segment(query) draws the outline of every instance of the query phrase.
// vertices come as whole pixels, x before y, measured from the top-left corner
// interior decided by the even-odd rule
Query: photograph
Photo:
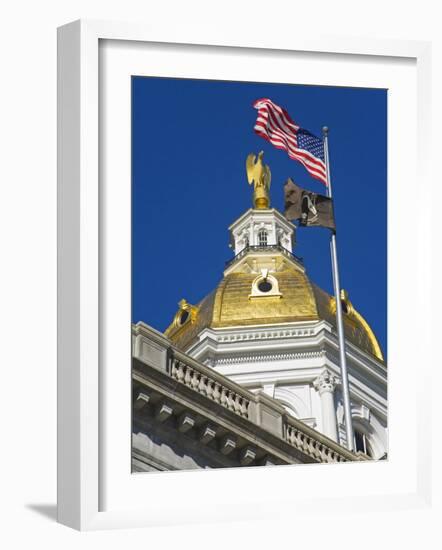
[[[2,283],[2,434],[7,452],[2,453],[3,548],[59,550],[135,547],[188,550],[285,550],[298,545],[313,550],[433,549],[440,538],[442,479],[436,464],[442,455],[442,409],[438,404],[442,373],[438,351],[442,254],[438,213],[437,138],[442,122],[442,39],[439,2],[424,0],[419,6],[376,1],[358,5],[348,0],[301,2],[247,0],[139,2],[21,0],[4,5],[2,113]]]
[[[276,83],[131,76],[132,283],[132,422],[131,457],[132,473],[298,464],[324,464],[388,460],[387,308],[387,89]]]

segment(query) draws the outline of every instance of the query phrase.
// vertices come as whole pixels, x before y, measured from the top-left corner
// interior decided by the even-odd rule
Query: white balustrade
[[[238,392],[221,384],[220,383],[180,360],[176,359],[172,360],[171,371],[171,376],[179,382],[216,402],[242,417],[249,418],[248,412],[250,401]]]

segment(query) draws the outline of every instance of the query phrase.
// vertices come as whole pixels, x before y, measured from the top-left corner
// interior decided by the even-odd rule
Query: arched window
[[[372,454],[367,438],[366,434],[363,432],[355,429],[354,434],[354,443],[355,451],[357,452],[359,451],[364,453],[369,456],[372,456]]]
[[[260,229],[258,233],[258,245],[261,246],[267,246],[267,231],[263,229]]]

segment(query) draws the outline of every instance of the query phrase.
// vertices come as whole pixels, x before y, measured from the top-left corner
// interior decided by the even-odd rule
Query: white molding
[[[187,348],[186,352],[198,357],[202,354],[206,342],[210,342],[210,346],[215,346],[221,349],[220,344],[236,342],[253,342],[253,349],[260,345],[261,340],[276,340],[278,347],[290,347],[294,345],[313,344],[318,345],[322,342],[336,350],[336,357],[338,352],[338,343],[331,326],[327,321],[293,322],[278,325],[260,325],[236,326],[225,328],[206,328],[198,336],[198,341]],[[350,361],[363,365],[369,362],[378,373],[382,376],[386,375],[387,371],[386,365],[373,356],[360,349],[351,342],[347,342],[347,354]],[[300,339],[305,337],[305,342]]]
[[[212,365],[219,366],[242,364],[251,364],[255,362],[293,360],[301,358],[325,357],[324,366],[338,364],[338,344],[329,324],[324,321],[315,321],[308,324],[301,324],[297,330],[292,324],[269,328],[246,327],[227,329],[205,329],[199,336],[199,341],[187,350],[190,355],[203,361],[210,359]],[[372,356],[363,352],[349,342],[347,348],[347,354],[350,369],[361,378],[361,383],[368,378],[374,380],[381,387],[385,384],[387,377],[387,367]]]
[[[257,362],[282,361],[298,359],[308,359],[325,356],[325,350],[319,350],[317,351],[310,351],[287,353],[264,353],[255,355],[229,356],[218,359],[215,360],[215,366],[217,367],[225,365],[240,364],[244,363],[253,364]]]
[[[81,491],[80,451],[81,426],[79,421],[80,385],[80,289],[79,279],[80,229],[79,184],[80,180],[80,97],[74,84],[80,82],[80,24],[73,24],[65,28],[58,36],[58,214],[58,340],[57,344],[58,380],[57,390],[58,396],[58,425],[69,429],[59,430],[57,444],[58,465],[57,478],[58,521],[80,529]],[[70,417],[69,409],[78,412],[78,421],[74,423]],[[68,289],[71,300],[67,300]]]
[[[99,405],[99,313],[98,264],[99,260],[98,231],[98,42],[96,33],[84,23],[78,21],[58,29],[58,370],[57,505],[58,521],[78,529],[89,529],[99,509],[99,444],[100,440],[98,411]]]
[[[296,226],[290,222],[276,209],[273,208],[268,210],[249,209],[243,214],[233,223],[229,226],[230,240],[234,247],[234,254],[236,255],[244,248],[239,246],[239,244],[243,237],[243,233],[247,230],[250,245],[259,245],[257,235],[260,229],[265,228],[269,234],[269,239],[268,244],[273,245],[278,244],[278,236],[279,232],[283,232],[289,242],[288,252],[292,252],[296,239]],[[224,273],[228,273],[231,269],[227,269]]]

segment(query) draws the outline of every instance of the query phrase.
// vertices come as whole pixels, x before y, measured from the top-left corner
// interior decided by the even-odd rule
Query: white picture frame
[[[417,91],[415,110],[417,118],[417,146],[414,150],[422,189],[430,190],[428,165],[430,107],[429,94],[430,64],[430,44],[422,42],[370,40],[342,37],[312,39],[301,35],[283,36],[270,44],[261,36],[244,33],[241,37],[210,41],[203,34],[187,36],[185,30],[170,37],[141,25],[112,22],[78,21],[60,28],[58,38],[58,160],[59,210],[58,275],[58,522],[81,530],[158,525],[202,521],[228,521],[234,519],[256,519],[273,514],[269,509],[300,511],[300,499],[282,489],[293,472],[293,467],[260,469],[258,481],[256,470],[148,474],[143,481],[157,497],[154,507],[151,502],[141,506],[131,498],[141,480],[132,475],[130,491],[121,486],[121,501],[113,497],[111,507],[103,500],[103,485],[109,482],[108,475],[123,464],[104,463],[109,449],[104,432],[107,392],[116,390],[102,384],[103,360],[101,347],[103,315],[103,301],[107,301],[102,244],[109,226],[100,222],[102,210],[113,206],[104,204],[100,176],[100,115],[104,108],[100,103],[100,49],[103,42],[125,43],[128,48],[142,44],[167,44],[177,50],[192,47],[205,48],[204,57],[209,58],[214,48],[227,48],[232,58],[247,51],[284,57],[296,52],[329,58],[350,59],[357,63],[372,59],[398,64],[403,60],[415,64]],[[403,360],[410,364],[419,355],[422,379],[403,387],[418,401],[409,411],[411,425],[419,429],[419,437],[410,438],[410,461],[402,464],[403,457],[376,466],[372,476],[392,477],[395,469],[404,466],[403,475],[408,476],[402,490],[390,488],[353,494],[352,487],[359,474],[355,469],[366,465],[349,465],[344,476],[340,466],[328,466],[317,470],[318,486],[311,498],[302,500],[302,513],[317,513],[328,510],[335,501],[329,492],[334,489],[342,512],[347,513],[357,504],[362,510],[393,510],[399,507],[417,508],[429,505],[431,494],[431,477],[428,454],[420,442],[429,437],[428,422],[430,404],[422,384],[429,375],[432,362],[422,329],[417,327],[414,334],[420,345]],[[410,280],[418,281],[420,290],[416,297],[410,297],[410,311],[430,312],[431,302],[430,227],[421,212],[418,237],[428,244],[419,249],[419,262],[411,270]],[[232,504],[221,497],[208,507],[203,477],[208,475],[217,483],[223,483],[226,475],[231,477],[235,485],[247,484],[252,487],[262,484],[257,490],[240,491]],[[192,513],[183,511],[179,497],[175,502],[170,499],[172,486],[192,500]],[[392,236],[397,239],[399,227],[403,228],[405,220],[399,214]],[[117,444],[130,446],[130,433],[124,443],[124,421]],[[394,258],[401,262],[406,251],[399,246]],[[402,204],[405,208],[411,197],[402,197]],[[397,401],[396,405],[403,412],[404,403]],[[392,373],[392,384],[399,379]],[[341,480],[347,476],[346,489]],[[367,468],[363,476],[371,477]]]

